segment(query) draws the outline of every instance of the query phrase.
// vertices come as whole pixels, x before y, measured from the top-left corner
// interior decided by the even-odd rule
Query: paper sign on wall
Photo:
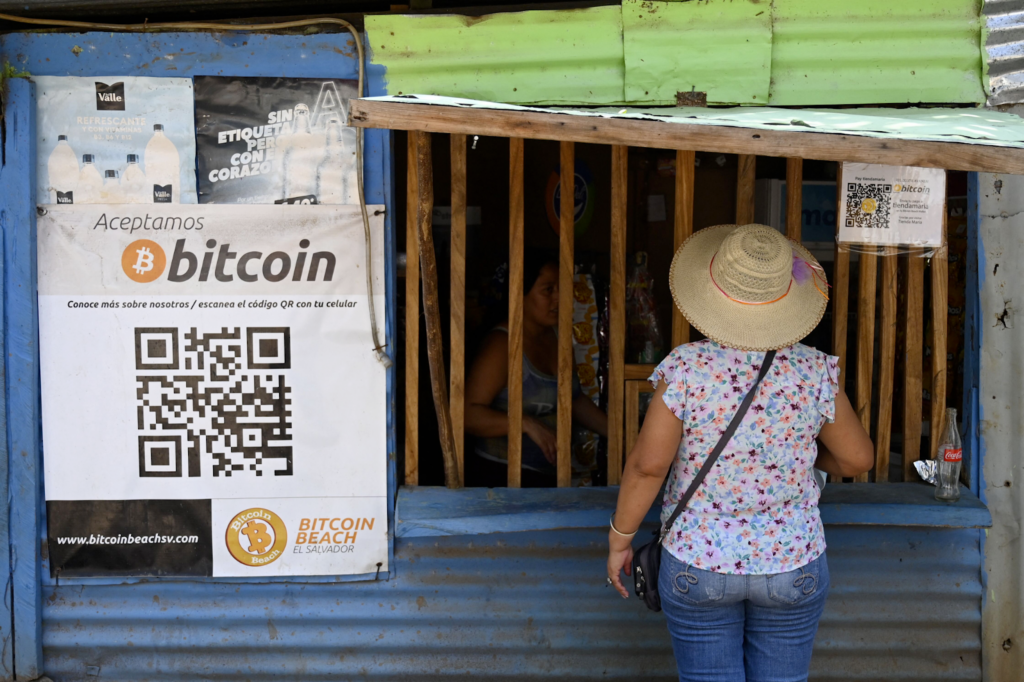
[[[51,206],[38,220],[39,312],[45,475],[51,569],[65,575],[165,575],[262,576],[359,574],[387,569],[385,369],[374,359],[367,315],[363,228],[358,206]],[[384,326],[383,240],[374,240],[371,264],[379,326]],[[380,207],[369,207],[374,235],[383,231]]]
[[[942,224],[945,199],[945,171],[941,169],[854,163],[843,163],[840,205],[839,242],[879,245],[905,245],[938,247],[942,245]]]
[[[40,76],[33,77],[37,91],[37,204],[197,203],[195,180],[195,136],[191,79],[181,78],[111,76],[94,78]]]

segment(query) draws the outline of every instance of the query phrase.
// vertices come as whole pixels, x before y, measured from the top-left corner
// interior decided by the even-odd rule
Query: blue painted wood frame
[[[6,311],[8,439],[11,492],[10,499],[11,571],[13,575],[14,668],[18,679],[34,679],[42,674],[40,591],[42,584],[53,584],[40,549],[45,538],[45,509],[42,491],[35,241],[35,169],[34,94],[29,80],[13,79],[7,101],[7,140],[0,213],[3,220]],[[247,77],[357,78],[354,41],[348,32],[301,35],[227,33],[16,33],[0,36],[0,59],[34,75],[93,76],[97,75],[188,77],[199,75]],[[365,135],[364,175],[367,203],[386,205],[385,225],[386,341],[388,352],[394,357],[395,312],[393,303],[396,284],[391,143],[390,131],[368,130]],[[389,565],[393,567],[395,477],[394,368],[387,375]],[[386,94],[383,66],[367,66],[367,91],[372,95]],[[374,579],[374,573],[361,576],[280,579],[272,582],[328,582]],[[131,580],[80,580],[84,583],[131,582]],[[273,580],[230,580],[234,583],[265,583]],[[0,610],[0,634],[10,635],[3,627],[4,612]],[[0,664],[9,659],[9,647],[5,647]]]
[[[964,390],[962,411],[964,462],[972,492],[983,499],[981,482],[982,472],[981,464],[984,454],[980,426],[982,408],[980,400],[980,360],[981,338],[984,331],[980,322],[980,288],[985,276],[984,252],[980,247],[979,184],[978,172],[968,173],[966,277],[965,298],[965,322]]]

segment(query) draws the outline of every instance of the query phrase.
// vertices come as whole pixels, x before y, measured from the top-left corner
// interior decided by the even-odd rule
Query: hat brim
[[[707,337],[723,345],[743,350],[762,351],[785,348],[805,338],[821,321],[828,302],[822,291],[827,291],[827,286],[810,278],[803,282],[793,281],[789,292],[781,299],[771,303],[756,305],[740,303],[729,298],[715,286],[710,277],[710,263],[723,241],[739,225],[720,225],[706,228],[695,233],[679,248],[672,261],[669,277],[670,289],[675,303],[689,323]],[[817,260],[802,245],[790,240],[794,250],[808,262],[817,265]]]

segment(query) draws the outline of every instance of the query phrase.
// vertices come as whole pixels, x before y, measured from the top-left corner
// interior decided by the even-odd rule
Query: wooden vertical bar
[[[574,362],[573,353],[573,294],[575,200],[574,143],[563,141],[560,145],[560,169],[561,193],[560,197],[558,339],[557,432],[557,486],[566,487],[571,484],[572,384]]]
[[[522,427],[523,331],[524,243],[524,140],[520,138],[510,138],[509,207],[509,310],[508,373],[507,381],[509,430],[508,435],[508,488],[521,488]]]
[[[639,433],[639,398],[642,386],[645,382],[641,380],[633,380],[625,382],[624,424],[625,452],[628,456],[637,442]]]
[[[608,485],[617,485],[621,479],[623,457],[625,333],[625,287],[628,161],[628,146],[612,146],[610,289],[609,304],[610,316],[608,377]]]
[[[845,385],[846,369],[849,289],[849,275],[850,261],[849,252],[837,242],[834,253],[834,264],[832,288],[833,320],[833,335],[832,342],[833,354],[839,358],[840,385]],[[840,164],[837,173],[837,189],[836,234],[838,238],[842,210],[840,204],[842,193],[842,164]]]
[[[450,488],[461,488],[462,481],[459,471],[452,429],[447,381],[445,374],[436,260],[432,235],[433,192],[431,140],[429,133],[419,132],[416,148],[416,168],[418,193],[417,216],[420,258],[423,292],[424,314],[428,361],[433,399],[438,423],[438,430],[443,459],[446,486]]]
[[[450,406],[452,426],[460,477],[464,478],[464,455],[465,435],[464,431],[465,395],[465,279],[466,257],[466,212],[467,208],[466,189],[466,134],[451,134],[450,139],[451,179],[451,224],[450,363]]]
[[[406,272],[405,282],[406,288],[405,401],[405,485],[418,485],[418,465],[419,443],[418,435],[419,397],[419,340],[420,294],[419,242],[417,216],[417,208],[419,201],[416,170],[416,151],[419,138],[417,131],[409,131],[407,141],[407,203]]]
[[[673,253],[677,252],[681,245],[692,235],[693,229],[694,188],[695,180],[695,152],[691,150],[677,150],[676,161],[673,248]],[[674,347],[690,342],[690,325],[677,306],[672,305],[672,343]]]
[[[948,280],[948,250],[946,232],[947,207],[944,200],[942,220],[942,246],[931,259],[931,288],[932,310],[932,377],[930,431],[930,447],[929,458],[935,458],[942,437],[945,419],[947,371]]]
[[[879,395],[879,408],[875,442],[876,448],[875,482],[888,482],[889,476],[893,391],[895,366],[897,287],[897,256],[895,246],[886,246],[883,251],[881,261],[881,303],[880,326]]]
[[[860,256],[857,326],[857,364],[856,395],[855,410],[865,430],[870,434],[871,416],[871,406],[874,342],[876,289],[877,279],[877,254],[867,250],[874,247],[865,247]],[[864,482],[868,480],[868,472],[856,476],[855,480]]]
[[[907,264],[907,307],[905,327],[906,347],[906,361],[904,365],[904,414],[903,481],[915,481],[916,475],[912,464],[920,458],[922,422],[922,396],[924,301],[924,261],[923,254],[919,248],[912,248],[909,253]]]
[[[786,205],[787,216],[786,223],[786,233],[787,237],[797,242],[802,242],[802,194],[803,172],[803,158],[787,158],[786,183],[786,190],[787,194]]]
[[[754,222],[755,208],[756,155],[738,155],[737,187],[735,220],[738,225],[748,224]]]

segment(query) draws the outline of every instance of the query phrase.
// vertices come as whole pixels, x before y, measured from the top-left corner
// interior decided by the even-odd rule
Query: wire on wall
[[[360,34],[352,24],[342,19],[328,17],[269,23],[245,24],[230,24],[214,22],[165,22],[134,24],[119,24],[28,18],[0,13],[0,20],[38,26],[71,28],[98,31],[133,32],[153,32],[171,30],[194,31],[221,31],[252,32],[280,30],[327,24],[340,26],[349,31],[353,37],[358,56],[358,90],[360,98],[365,95],[365,65],[364,48]],[[357,182],[361,214],[364,230],[368,307],[374,352],[377,359],[387,369],[393,365],[392,359],[385,351],[386,345],[380,341],[374,301],[371,264],[371,231],[365,196],[363,174],[363,162],[364,130],[358,127],[356,156]]]

